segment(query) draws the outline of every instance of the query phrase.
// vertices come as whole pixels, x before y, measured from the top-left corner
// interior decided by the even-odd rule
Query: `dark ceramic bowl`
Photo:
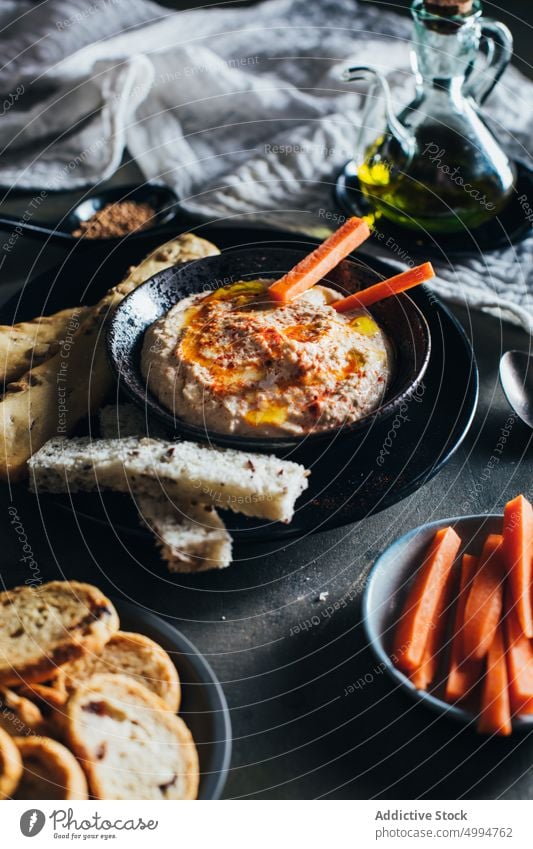
[[[475,722],[474,714],[463,708],[449,704],[439,697],[444,683],[439,681],[432,692],[418,690],[406,675],[395,666],[390,657],[395,628],[414,576],[435,533],[441,528],[451,525],[462,539],[462,545],[458,558],[465,552],[479,555],[485,538],[490,533],[501,533],[503,516],[494,515],[476,515],[444,519],[429,523],[410,531],[396,541],[379,556],[369,575],[362,603],[364,627],[369,644],[377,658],[394,682],[413,698],[435,712],[466,724]],[[533,716],[524,715],[513,718],[513,729],[530,728],[533,723]]]
[[[124,236],[101,239],[86,239],[85,243],[94,245],[95,241],[103,241],[111,243],[137,237],[164,225],[168,225],[176,216],[178,207],[178,198],[174,191],[168,186],[148,183],[116,186],[99,191],[83,200],[71,210],[61,223],[61,230],[71,235],[83,222],[88,220],[97,212],[107,205],[124,201],[134,201],[138,203],[146,203],[154,210],[155,215],[147,227]],[[81,238],[72,236],[76,240]]]
[[[293,267],[307,252],[289,249],[262,248],[232,251],[165,270],[157,274],[126,297],[114,312],[108,335],[108,352],[121,386],[134,401],[166,425],[170,431],[198,440],[241,449],[270,451],[283,450],[339,437],[346,438],[365,432],[369,426],[394,414],[416,389],[428,365],[431,344],[429,328],[423,314],[407,294],[389,298],[373,306],[370,311],[392,342],[394,362],[393,376],[380,408],[354,423],[310,434],[306,438],[285,436],[277,438],[255,437],[217,433],[189,424],[175,416],[149,392],[140,368],[140,358],[145,330],[180,300],[192,294],[206,291],[240,280],[260,277],[276,279]],[[349,260],[342,262],[323,282],[345,294],[365,288],[380,279],[376,273],[360,264]]]
[[[57,223],[33,220],[23,221],[15,216],[6,214],[0,215],[0,226],[15,227],[20,228],[26,235],[66,243],[78,243],[84,247],[89,246],[94,250],[96,244],[116,245],[146,235],[148,231],[159,231],[162,226],[170,224],[178,215],[179,205],[176,193],[168,186],[148,182],[141,184],[111,187],[93,193],[76,203]],[[116,203],[122,201],[131,201],[146,203],[155,211],[148,226],[121,236],[90,238],[73,235],[75,231],[106,205]]]

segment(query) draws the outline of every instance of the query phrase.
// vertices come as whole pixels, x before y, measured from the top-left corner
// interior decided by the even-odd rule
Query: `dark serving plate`
[[[461,444],[471,424],[478,398],[478,373],[472,349],[461,326],[446,308],[425,286],[414,289],[411,296],[428,323],[432,341],[429,362],[419,389],[408,404],[403,419],[397,416],[370,426],[361,438],[350,440],[331,440],[318,450],[312,463],[309,489],[298,500],[296,513],[291,525],[272,524],[225,512],[224,521],[235,539],[253,541],[300,536],[350,523],[394,504],[415,491],[438,472]],[[89,253],[75,247],[60,266],[39,276],[0,309],[0,322],[23,321],[40,314],[47,314],[78,302],[93,303],[122,277],[131,264],[137,262],[158,244],[179,232],[175,230],[164,235],[147,233],[133,242],[110,249],[100,244]],[[75,510],[78,518],[112,525],[117,531],[140,534],[137,513],[129,497],[111,494],[58,497],[46,496],[52,509]],[[247,248],[284,247],[307,251],[316,245],[316,240],[295,234],[240,227],[214,227],[205,225],[193,228],[197,234],[213,241],[225,252]],[[358,260],[365,268],[390,277],[397,269],[358,250]]]
[[[119,598],[111,597],[119,615],[121,630],[128,632],[139,633],[155,641],[169,654],[179,675],[181,691],[181,700],[179,715],[190,729],[198,752],[200,769],[199,799],[219,799],[224,788],[231,759],[232,733],[229,709],[221,686],[207,660],[191,642],[169,622],[147,609]]]
[[[527,163],[517,160],[515,163],[517,175],[516,185],[509,201],[501,212],[494,218],[477,228],[470,230],[466,228],[455,233],[443,234],[431,234],[421,229],[417,230],[401,227],[381,215],[376,225],[380,232],[393,238],[395,243],[403,246],[413,255],[421,255],[428,259],[432,257],[453,260],[462,257],[477,256],[521,242],[532,233],[532,225],[528,220],[519,198],[523,196],[531,197],[533,192],[533,169]],[[335,199],[337,203],[348,216],[365,216],[373,210],[361,190],[353,161],[349,161],[338,176],[335,188]]]
[[[217,433],[185,422],[168,410],[148,389],[140,368],[141,354],[145,332],[153,322],[165,315],[177,302],[190,295],[207,291],[218,281],[224,281],[224,285],[241,280],[259,278],[278,279],[305,256],[305,251],[263,247],[225,253],[164,270],[136,289],[118,306],[112,318],[108,334],[108,352],[121,387],[148,415],[153,414],[172,432],[193,439],[246,450],[280,452],[294,448],[303,461],[332,440],[353,440],[371,426],[379,424],[394,415],[418,387],[428,365],[431,345],[429,327],[421,311],[407,294],[389,298],[373,306],[370,311],[391,342],[393,351],[393,376],[382,403],[377,410],[354,423],[300,437],[265,438]],[[355,261],[344,261],[323,282],[346,295],[367,287],[381,278],[378,273]]]

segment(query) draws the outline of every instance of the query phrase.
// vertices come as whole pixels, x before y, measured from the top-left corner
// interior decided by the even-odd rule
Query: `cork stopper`
[[[472,12],[473,4],[473,0],[425,0],[425,8],[429,13],[442,16],[449,17],[460,15],[467,15]]]

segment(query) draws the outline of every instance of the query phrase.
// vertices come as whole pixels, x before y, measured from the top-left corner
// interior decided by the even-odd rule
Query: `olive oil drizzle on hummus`
[[[270,300],[267,289],[270,280],[251,280],[238,282],[186,300],[191,302],[180,314],[175,347],[171,349],[177,371],[201,375],[203,398],[210,397],[210,407],[230,407],[240,418],[233,432],[260,432],[274,435],[278,432],[305,432],[323,426],[332,427],[357,418],[379,405],[387,381],[388,361],[386,341],[379,326],[367,312],[359,310],[339,315],[329,306],[339,295],[319,285],[289,304],[281,305]],[[207,416],[203,419],[216,430],[217,426]],[[176,403],[175,411],[179,415],[184,413]],[[179,392],[174,392],[175,402],[179,401]],[[359,397],[356,389],[360,384],[362,393]]]

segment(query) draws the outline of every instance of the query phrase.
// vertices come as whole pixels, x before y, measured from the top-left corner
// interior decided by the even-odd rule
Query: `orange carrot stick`
[[[361,218],[351,217],[342,226],[286,274],[269,287],[269,294],[274,300],[287,303],[317,283],[370,236],[370,231],[365,221]]]
[[[505,650],[501,627],[498,623],[488,655],[486,675],[483,684],[480,712],[477,728],[479,733],[490,734],[497,734],[507,736],[512,733],[511,714],[507,670],[505,656]]]
[[[440,530],[435,534],[423,563],[419,569],[412,588],[408,595],[405,606],[396,631],[394,643],[394,652],[398,666],[409,673],[416,671],[421,664],[435,614],[446,586],[453,564],[461,543],[460,539],[452,527],[448,527]]]
[[[533,638],[533,616],[531,592],[533,573],[532,557],[533,551],[533,508],[529,501],[521,494],[506,504],[504,515],[503,529],[504,545],[504,554],[512,595],[516,604],[519,622],[526,637]]]
[[[518,617],[517,608],[513,604],[513,600],[510,593],[506,593],[506,605],[505,628],[507,655],[506,653],[511,705],[513,712],[526,713],[533,713],[533,648],[529,640],[523,633]]]
[[[345,312],[350,310],[369,306],[392,295],[395,295],[419,285],[435,276],[433,268],[430,262],[411,268],[399,274],[339,300],[331,304],[337,312]]]
[[[426,690],[435,679],[442,655],[448,622],[449,608],[452,594],[453,582],[453,571],[449,570],[444,588],[432,618],[428,637],[420,666],[413,672],[409,673],[409,678],[418,690]]]
[[[461,574],[459,592],[457,600],[453,635],[450,653],[449,669],[445,692],[445,699],[450,702],[454,702],[466,698],[472,693],[481,676],[482,667],[479,661],[465,659],[463,653],[463,633],[466,603],[472,582],[478,566],[478,558],[469,554],[464,554],[462,560]]]
[[[478,569],[474,577],[465,608],[465,618],[463,634],[464,657],[467,659],[480,660],[487,654],[494,638],[503,607],[503,590],[504,570],[502,554],[503,536],[492,534],[487,537],[479,561]]]

